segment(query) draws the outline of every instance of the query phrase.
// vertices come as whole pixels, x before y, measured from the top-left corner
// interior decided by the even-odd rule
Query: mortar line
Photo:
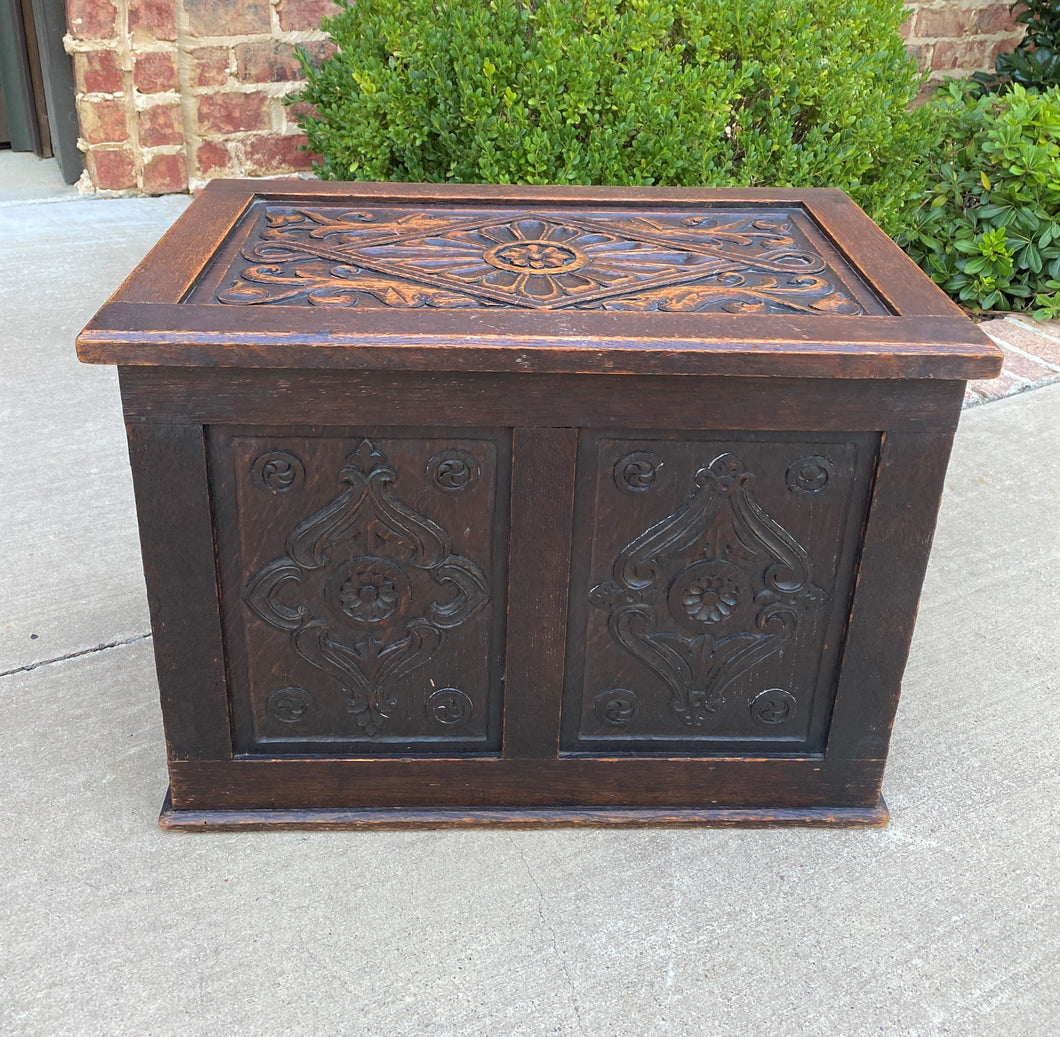
[[[1006,322],[1022,328],[1040,336],[1051,342],[1060,342],[1060,336],[1053,333],[1051,326],[1047,329],[1041,325],[1019,317],[1010,314],[1003,317],[1002,320]]]
[[[0,672],[0,678],[19,673],[30,672],[40,667],[108,650],[133,644],[151,638],[153,634],[150,632],[80,650],[49,659],[43,660]]]
[[[1060,366],[1057,365],[1006,340],[1003,332],[992,333],[988,331],[987,333],[995,342],[998,345],[1005,349],[1037,362],[1053,371],[1055,373],[1060,372]],[[1056,340],[1047,339],[1051,342]],[[1015,324],[1017,322],[1008,322]]]
[[[1055,387],[1057,383],[1056,376],[1038,381],[1028,382],[1013,389],[1013,391],[1001,396],[984,396],[978,401],[966,402],[961,406],[963,411],[998,402],[1018,395],[1022,396],[1043,389]],[[968,383],[974,389],[977,381],[972,381]],[[1013,375],[1011,376],[1017,379],[1021,376]]]

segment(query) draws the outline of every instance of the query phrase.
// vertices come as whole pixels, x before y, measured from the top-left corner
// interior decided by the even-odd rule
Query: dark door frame
[[[72,184],[81,173],[82,163],[77,147],[78,131],[72,63],[64,49],[62,40],[67,28],[64,0],[0,0],[0,109],[0,127],[8,144],[15,150],[32,152],[43,158],[54,156],[65,180]]]

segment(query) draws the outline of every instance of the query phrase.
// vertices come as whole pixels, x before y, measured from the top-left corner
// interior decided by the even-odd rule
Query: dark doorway
[[[83,165],[76,145],[78,133],[72,64],[63,47],[62,39],[66,29],[64,0],[0,0],[0,147],[32,152],[42,158],[55,157],[65,181],[72,184],[80,174]]]

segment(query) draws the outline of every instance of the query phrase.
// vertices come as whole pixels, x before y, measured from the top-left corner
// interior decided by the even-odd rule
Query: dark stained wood
[[[592,825],[873,825],[887,822],[880,786],[964,379],[998,373],[1001,355],[840,192],[213,182],[78,339],[82,360],[119,363],[169,754],[171,793],[159,823],[176,830]]]
[[[455,370],[542,373],[582,373],[864,378],[990,378],[1001,372],[1001,353],[966,317],[926,316],[913,323],[903,318],[735,315],[563,311],[562,318],[521,311],[476,311],[472,324],[463,311],[408,311],[346,313],[300,307],[295,320],[270,308],[145,305],[116,301],[94,318],[78,339],[78,355],[84,362],[142,366],[387,370]]]
[[[148,365],[506,371],[701,374],[866,378],[984,378],[1000,372],[1000,353],[841,192],[563,188],[506,190],[476,185],[273,185],[215,180],[78,338],[79,355],[85,362]]]
[[[213,426],[210,453],[215,489],[219,557],[227,561],[221,578],[236,752],[340,753],[493,751],[499,750],[507,540],[506,523],[497,519],[507,508],[508,436],[476,429],[473,435],[444,435],[368,427],[280,432]],[[372,678],[379,662],[394,672],[385,681]]]
[[[734,429],[795,431],[809,427],[824,431],[876,431],[899,424],[904,428],[926,430],[939,427],[939,407],[948,406],[950,382],[878,380],[703,378],[612,376],[564,376],[427,373],[289,372],[128,367],[122,369],[127,421],[303,425],[308,414],[320,424],[346,425],[352,412],[368,423],[411,425],[429,415],[431,421],[451,426],[578,427],[669,430]]]
[[[221,245],[250,202],[250,197],[241,194],[235,204],[212,183],[179,218],[112,296],[112,303],[117,305],[127,300],[141,304],[174,303],[180,300],[194,283],[208,259]]]
[[[836,315],[887,314],[887,308],[812,223],[802,206],[750,207],[708,206],[700,211],[663,206],[585,208],[445,205],[442,199],[429,207],[366,204],[352,211],[347,204],[314,205],[255,202],[183,301],[257,307],[322,305],[333,308],[521,309],[542,311],[614,310],[622,312],[741,312]]]
[[[883,801],[872,807],[788,809],[703,809],[669,810],[653,808],[552,808],[547,810],[486,808],[476,810],[395,808],[326,810],[322,809],[230,811],[222,810],[174,810],[168,794],[159,818],[161,828],[179,832],[295,830],[323,829],[340,831],[469,828],[503,828],[514,829],[608,827],[619,828],[664,827],[772,828],[777,827],[879,827],[886,824],[890,815]]]
[[[170,761],[231,758],[227,694],[221,638],[203,430],[195,426],[157,425],[128,427],[129,450],[140,531],[141,551],[148,593],[157,673]]]
[[[832,761],[824,757],[802,757],[732,755],[679,757],[563,755],[549,759],[498,759],[494,757],[314,759],[240,758],[230,761],[199,761],[175,763],[170,768],[172,799],[177,808],[215,809],[382,807],[648,806],[652,807],[715,808],[871,806],[877,804],[884,760]]]
[[[878,436],[771,432],[665,435],[583,434],[575,523],[577,531],[571,585],[571,619],[562,747],[571,752],[821,752],[831,713],[842,632],[877,453]]]
[[[808,207],[834,245],[853,267],[868,272],[877,295],[897,314],[935,315],[963,319],[963,311],[936,285],[923,275],[915,263],[841,191],[826,189],[808,199]],[[931,342],[931,336],[929,332],[924,341]]]
[[[950,391],[950,426],[934,434],[891,430],[884,434],[873,499],[862,541],[858,583],[845,640],[846,663],[843,668],[829,736],[829,754],[831,758],[886,755],[912,636],[947,466],[963,394],[956,385]]]
[[[508,636],[505,677],[504,756],[509,758],[554,757],[558,752],[560,707],[565,660],[566,598],[569,575],[574,476],[578,435],[575,429],[515,429],[513,436],[513,479],[511,505],[511,558],[507,624]]]

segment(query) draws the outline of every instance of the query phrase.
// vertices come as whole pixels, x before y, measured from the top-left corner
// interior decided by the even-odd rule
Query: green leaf
[[[837,186],[846,190],[891,234],[904,229],[926,186],[926,158],[937,146],[940,131],[930,111],[910,108],[923,78],[905,49],[898,28],[905,16],[900,0],[796,0],[781,6],[769,0],[588,0],[574,5],[568,0],[407,0],[401,4],[359,0],[341,3],[324,25],[337,51],[308,75],[302,98],[317,106],[321,119],[303,123],[311,146],[338,175],[383,176],[400,180],[581,181],[608,184]],[[941,201],[983,190],[975,179],[955,185]]]

